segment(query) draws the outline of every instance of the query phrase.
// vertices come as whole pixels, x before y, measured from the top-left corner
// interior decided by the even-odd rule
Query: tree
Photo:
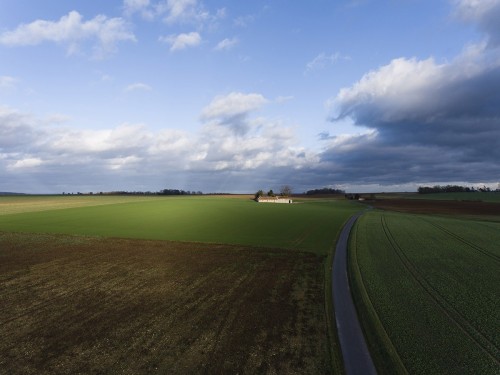
[[[272,197],[276,196],[275,195],[272,189],[267,193],[267,196]]]
[[[292,188],[288,185],[285,185],[280,188],[280,195],[286,197],[287,197],[291,196],[292,192]]]
[[[259,197],[264,196],[264,192],[261,190],[260,190],[256,192],[255,195],[255,196],[256,201]]]

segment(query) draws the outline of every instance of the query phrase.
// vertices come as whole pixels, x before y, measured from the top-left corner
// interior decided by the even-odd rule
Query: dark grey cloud
[[[369,133],[347,137],[331,137],[327,134],[320,135],[326,145],[320,161],[329,167],[339,182],[347,181],[365,184],[372,183],[393,184],[438,181],[495,182],[500,178],[500,69],[500,49],[481,44],[469,46],[460,56],[448,63],[438,64],[434,60],[396,59],[389,64],[367,74],[351,87],[341,90],[334,100],[332,122],[349,118],[357,125],[369,129]]]

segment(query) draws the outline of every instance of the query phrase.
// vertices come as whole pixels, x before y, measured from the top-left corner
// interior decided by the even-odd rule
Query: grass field
[[[344,221],[361,207],[350,202],[314,201],[290,205],[258,204],[246,198],[196,197],[29,197],[9,199],[0,199],[0,288],[3,304],[0,310],[0,367],[10,373],[275,373],[323,373],[340,372],[342,368],[334,332],[329,322],[331,306],[327,304],[329,268],[334,241]]]
[[[500,288],[500,246],[500,223],[374,211],[364,215],[357,224],[351,238],[350,268],[353,290],[364,328],[378,368],[381,373],[403,373],[407,371],[412,374],[446,373],[453,374],[498,374],[500,370]]]
[[[71,197],[53,197],[50,201],[41,196],[45,209],[41,211],[21,212],[17,213],[13,211],[28,211],[28,207],[0,199],[0,212],[12,212],[7,215],[0,215],[0,231],[73,234],[109,237],[116,237],[250,245],[287,248],[310,251],[325,255],[330,251],[339,229],[348,216],[361,208],[346,201],[326,201],[292,204],[259,204],[249,199],[232,199],[213,197],[140,197],[137,201],[132,197],[76,197],[76,203],[71,202]],[[76,204],[80,206],[61,209],[61,202],[67,205]],[[32,199],[28,205],[38,206],[35,198],[27,198]],[[113,198],[118,199],[113,204]]]

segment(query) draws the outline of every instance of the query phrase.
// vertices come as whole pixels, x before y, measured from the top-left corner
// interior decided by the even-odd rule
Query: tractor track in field
[[[300,235],[293,240],[291,244],[292,248],[297,248],[300,244],[306,240],[313,231],[314,230],[313,226],[309,226],[311,227],[306,228]]]
[[[437,228],[455,239],[475,250],[490,258],[498,263],[500,263],[500,256],[498,256],[467,240],[457,234],[442,226],[426,219],[422,219],[426,222]]]
[[[440,309],[464,334],[477,344],[480,349],[497,364],[500,364],[500,352],[496,345],[480,332],[435,289],[420,273],[417,268],[410,260],[399,245],[395,239],[389,228],[385,219],[385,215],[381,215],[381,225],[386,236],[391,246],[403,265],[415,281],[421,286]]]

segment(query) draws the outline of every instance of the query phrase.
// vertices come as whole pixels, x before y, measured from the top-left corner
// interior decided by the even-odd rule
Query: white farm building
[[[288,197],[274,196],[275,197],[264,196],[260,196],[257,198],[257,202],[262,203],[280,203],[289,204],[293,203],[292,199]]]

